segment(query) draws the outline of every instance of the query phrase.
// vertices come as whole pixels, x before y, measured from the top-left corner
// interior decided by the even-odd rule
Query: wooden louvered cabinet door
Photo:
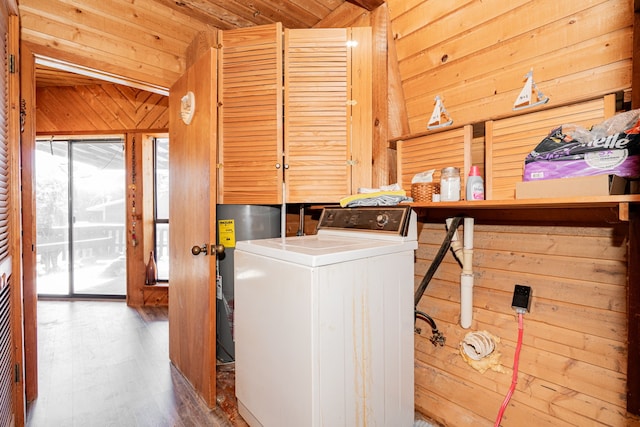
[[[218,201],[227,204],[335,203],[359,187],[371,185],[371,28],[361,29],[336,28],[284,30],[284,44],[280,24],[219,32],[220,53],[218,58],[219,94],[219,140],[218,144],[219,182]],[[361,48],[354,54],[350,42],[356,33]],[[283,181],[286,189],[283,201]]]
[[[292,203],[326,202],[334,203],[343,197],[356,191],[356,186],[371,186],[371,64],[370,43],[370,31],[359,30],[354,37],[354,29],[344,28],[309,29],[285,30],[284,95],[284,125],[286,201]]]
[[[283,158],[282,127],[282,26],[278,24],[224,31],[220,31],[218,40],[220,45],[218,60],[219,93],[218,128],[220,138],[218,144],[218,202],[229,204],[278,204],[282,202]]]

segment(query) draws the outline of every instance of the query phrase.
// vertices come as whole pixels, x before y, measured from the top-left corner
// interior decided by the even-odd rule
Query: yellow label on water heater
[[[233,219],[227,219],[225,220],[218,220],[218,238],[219,244],[223,244],[225,248],[234,248],[236,243],[235,232],[235,223]]]

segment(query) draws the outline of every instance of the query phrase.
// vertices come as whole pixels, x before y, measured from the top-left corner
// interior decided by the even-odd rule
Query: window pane
[[[165,223],[156,223],[155,236],[156,234],[156,258],[158,278],[159,281],[168,281],[169,277],[169,244],[168,240],[169,232],[169,224]]]
[[[156,161],[155,166],[156,198],[156,219],[169,219],[169,161],[168,154],[169,142],[168,138],[156,138]]]
[[[155,252],[159,281],[168,281],[169,277],[169,248],[168,244],[169,220],[169,159],[168,155],[169,143],[169,138],[156,138],[155,143],[155,228],[156,249]]]

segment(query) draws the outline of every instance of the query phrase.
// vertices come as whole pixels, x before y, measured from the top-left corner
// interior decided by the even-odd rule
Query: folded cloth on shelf
[[[340,207],[346,207],[371,206],[393,206],[405,201],[412,202],[411,198],[406,196],[406,192],[403,190],[397,190],[393,191],[382,191],[367,193],[357,194],[345,197],[340,200]]]

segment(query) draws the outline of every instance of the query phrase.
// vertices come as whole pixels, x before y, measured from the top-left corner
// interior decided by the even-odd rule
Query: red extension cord
[[[494,427],[499,427],[502,417],[510,400],[510,399],[514,392],[517,384],[519,356],[522,344],[523,336],[523,313],[518,313],[518,339],[516,348],[514,356],[513,373],[511,387],[506,395],[502,404],[495,422]]]

